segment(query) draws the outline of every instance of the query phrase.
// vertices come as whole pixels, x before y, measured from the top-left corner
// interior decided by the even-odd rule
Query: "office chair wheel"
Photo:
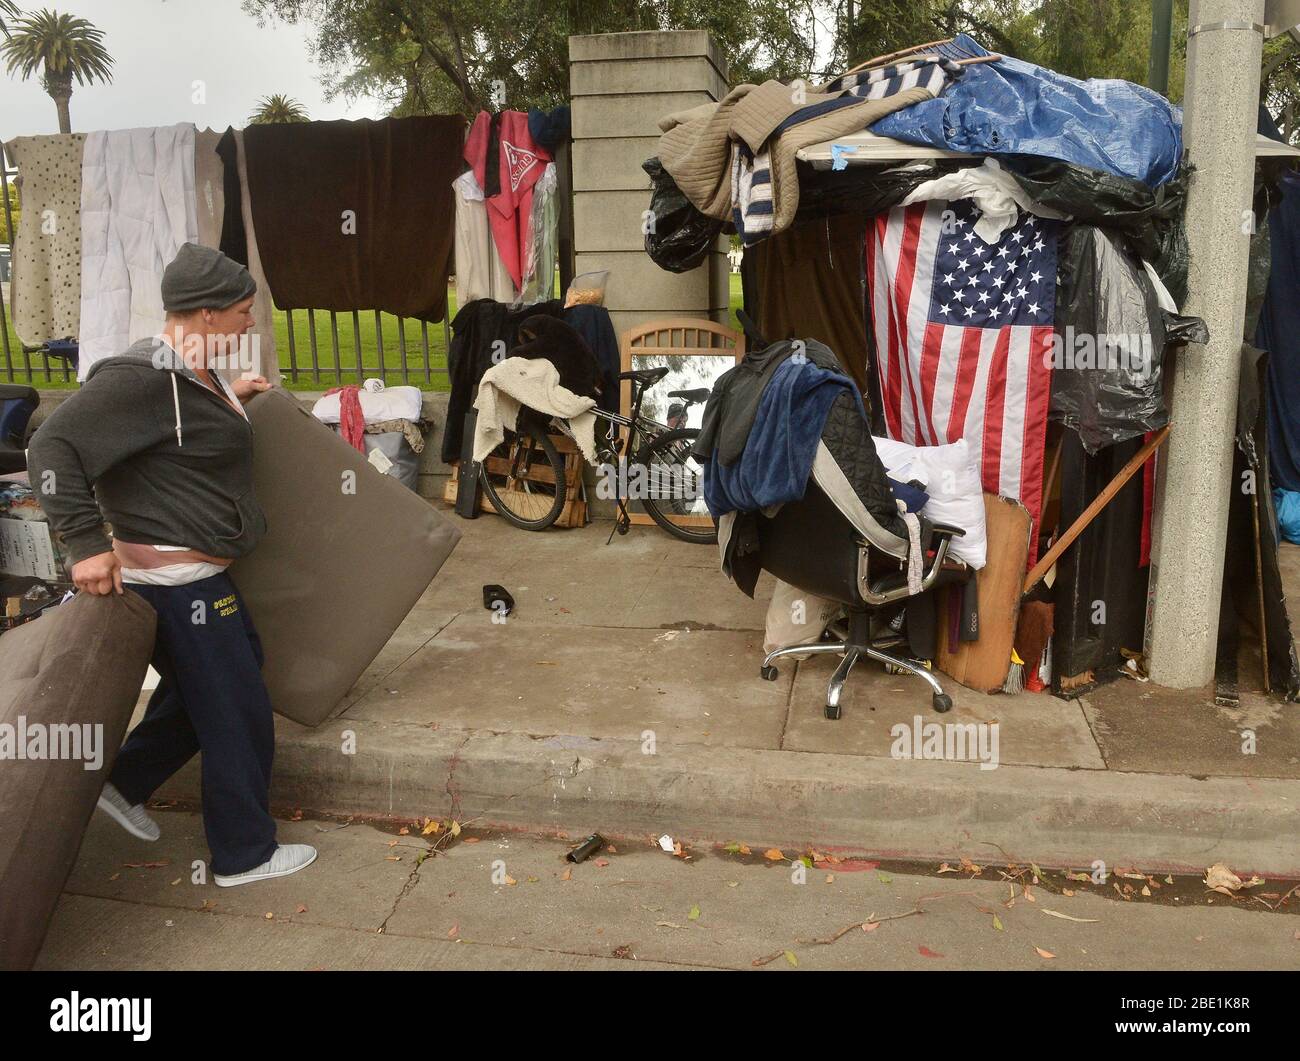
[[[841,706],[837,704],[828,704],[825,707],[825,717],[830,720],[837,720],[841,718],[842,710]]]
[[[934,693],[932,696],[932,706],[935,711],[941,713],[945,713],[951,710],[952,706],[952,699],[947,693]]]
[[[762,679],[768,681],[777,681],[778,673],[776,666],[763,666],[760,671]]]

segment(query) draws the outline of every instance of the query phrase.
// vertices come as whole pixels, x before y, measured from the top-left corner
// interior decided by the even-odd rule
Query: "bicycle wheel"
[[[563,461],[544,428],[520,422],[520,432],[505,431],[505,440],[484,459],[480,471],[483,487],[490,503],[500,515],[513,525],[526,530],[542,530],[552,525],[560,515],[565,502],[565,477]]]
[[[717,531],[703,498],[703,467],[690,453],[700,433],[698,428],[685,428],[665,432],[650,440],[636,457],[641,472],[637,477],[642,485],[635,491],[646,511],[662,528],[683,541],[700,544],[717,543]]]

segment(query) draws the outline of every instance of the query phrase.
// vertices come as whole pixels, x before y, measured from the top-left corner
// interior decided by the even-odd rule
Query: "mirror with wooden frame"
[[[642,414],[662,424],[670,425],[670,411],[676,402],[667,396],[672,391],[711,388],[716,379],[743,359],[745,349],[744,334],[704,319],[690,318],[647,322],[623,333],[621,343],[622,371],[642,370],[665,366],[671,370],[667,376],[644,393],[641,409]],[[696,405],[690,408],[685,422],[669,426],[699,427],[704,406]],[[623,381],[620,407],[624,415],[630,416],[631,389],[629,382]]]
[[[719,377],[738,363],[745,354],[744,334],[706,319],[688,318],[648,322],[624,332],[620,343],[623,372],[666,367],[671,371],[643,393],[640,412],[645,418],[670,428],[700,428],[704,403],[688,403],[670,396],[673,391],[710,389]],[[701,496],[693,501],[691,512],[678,512],[673,518],[675,522],[686,525],[710,526],[712,522]],[[623,381],[620,406],[624,416],[631,416],[631,384]],[[630,511],[631,523],[649,526],[654,521],[644,512]]]

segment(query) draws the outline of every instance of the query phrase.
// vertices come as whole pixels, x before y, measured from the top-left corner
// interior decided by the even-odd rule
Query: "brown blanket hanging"
[[[862,214],[845,215],[799,223],[745,250],[746,310],[756,321],[759,331],[770,341],[788,338],[815,339],[828,346],[866,394],[866,327],[864,323],[861,262],[866,220]]]
[[[376,310],[432,321],[442,320],[446,311],[446,291],[454,238],[454,202],[451,182],[460,173],[465,120],[460,116],[425,116],[393,119],[252,125],[243,132],[252,215],[265,273],[276,305],[281,309]]]

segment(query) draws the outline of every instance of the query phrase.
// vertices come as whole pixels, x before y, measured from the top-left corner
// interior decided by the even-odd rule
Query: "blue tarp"
[[[1269,213],[1271,272],[1254,339],[1255,346],[1268,352],[1267,385],[1269,462],[1273,486],[1291,492],[1300,491],[1300,296],[1300,175],[1292,171],[1284,174],[1280,181],[1281,200]]]
[[[969,66],[937,99],[919,103],[890,114],[870,127],[874,133],[909,142],[979,155],[1030,155],[1050,157],[1140,181],[1153,188],[1173,178],[1182,152],[1181,119],[1169,102],[1153,91],[1119,79],[1090,79],[1086,83],[1006,55],[1000,61]],[[934,51],[954,59],[990,53],[965,34]]]
[[[1281,537],[1289,542],[1300,544],[1300,493],[1281,489],[1274,489],[1273,496]]]

